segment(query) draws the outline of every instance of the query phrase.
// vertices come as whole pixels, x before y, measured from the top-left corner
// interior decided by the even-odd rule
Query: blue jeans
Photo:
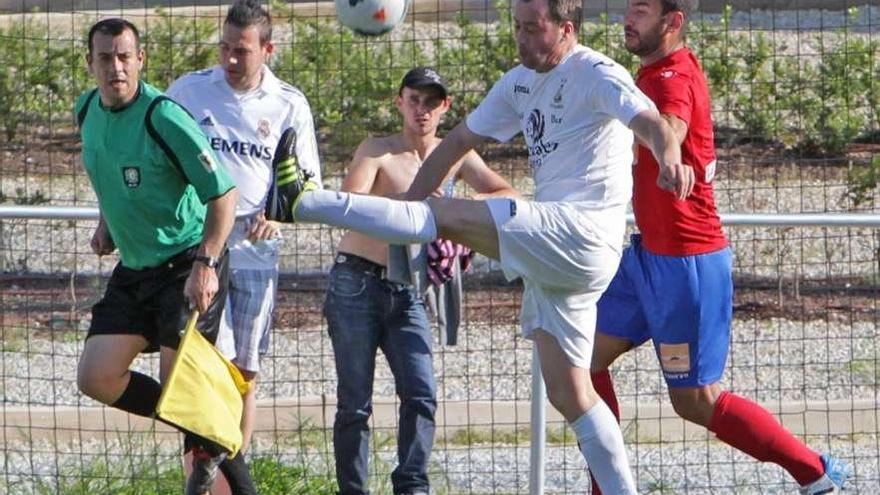
[[[398,432],[398,465],[391,476],[395,495],[429,490],[427,467],[435,431],[436,390],[432,361],[432,337],[423,299],[407,286],[384,280],[384,268],[362,258],[340,253],[331,272],[324,308],[332,341],[338,378],[337,405],[333,437],[337,480],[341,494],[367,494],[370,430],[368,422],[372,412],[372,394],[377,349],[382,349],[395,380],[395,388],[400,401]]]

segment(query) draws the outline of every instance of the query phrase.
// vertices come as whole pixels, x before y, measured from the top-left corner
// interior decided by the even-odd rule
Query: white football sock
[[[434,215],[427,203],[423,201],[403,201],[374,196],[323,190],[314,190],[303,194],[294,212],[295,222],[320,223],[350,229],[391,244],[429,243],[437,237],[437,229]]]
[[[613,414],[604,402],[600,400],[570,425],[578,440],[581,451],[592,474],[604,495],[637,494],[636,488],[629,465],[620,428]]]

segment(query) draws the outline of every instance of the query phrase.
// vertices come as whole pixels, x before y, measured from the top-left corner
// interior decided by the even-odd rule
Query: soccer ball
[[[335,0],[337,15],[340,22],[357,33],[369,36],[375,36],[383,34],[391,30],[405,17],[409,4],[409,0]]]

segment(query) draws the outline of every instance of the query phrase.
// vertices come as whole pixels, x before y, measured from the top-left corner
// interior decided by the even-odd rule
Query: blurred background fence
[[[877,179],[880,165],[880,9],[875,2],[802,2],[707,2],[691,26],[690,43],[702,61],[710,82],[719,154],[716,194],[722,213],[878,213]],[[94,223],[86,219],[0,219],[0,396],[2,400],[0,493],[174,493],[180,491],[179,436],[159,426],[99,406],[76,391],[75,370],[93,304],[100,296],[116,257],[96,258],[88,247]],[[834,453],[854,464],[856,494],[880,492],[880,347],[878,343],[880,235],[876,229],[837,227],[730,227],[737,285],[732,348],[724,385],[765,405],[815,448]],[[218,30],[228,2],[144,2],[128,1],[0,2],[0,75],[0,205],[97,206],[79,158],[79,144],[71,109],[76,97],[91,85],[84,63],[84,32],[97,18],[121,14],[141,27],[147,56],[146,80],[162,88],[184,72],[215,64]],[[394,131],[398,122],[393,100],[402,73],[415,64],[434,64],[450,83],[455,100],[443,128],[449,129],[477,103],[494,80],[517,62],[508,2],[416,0],[404,24],[383,38],[360,38],[336,25],[331,2],[272,2],[277,49],[272,64],[276,73],[302,90],[310,101],[319,137],[326,187],[336,188],[357,143],[367,135]],[[528,485],[529,416],[531,345],[518,336],[519,285],[504,282],[493,263],[480,258],[465,280],[466,315],[458,346],[434,346],[440,405],[431,474],[436,493],[517,493]],[[333,493],[332,422],[336,389],[332,353],[320,311],[326,276],[340,231],[316,226],[286,227],[276,327],[259,394],[259,424],[251,455],[262,493]],[[641,492],[651,493],[792,493],[796,488],[781,469],[750,460],[674,417],[651,349],[642,348],[615,365],[616,382],[623,405],[625,434]],[[390,373],[380,357],[375,392],[373,492],[391,493],[388,475],[395,463],[396,402]],[[551,493],[586,493],[590,489],[576,443],[558,416],[548,415],[547,490]],[[605,52],[634,70],[636,61],[622,48],[621,1],[586,2],[589,17],[581,32],[582,43]],[[528,194],[532,190],[522,144],[488,145],[481,150],[488,163]],[[156,372],[155,357],[143,356],[137,368]]]

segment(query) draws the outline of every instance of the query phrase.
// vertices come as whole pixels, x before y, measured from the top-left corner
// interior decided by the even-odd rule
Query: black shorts
[[[161,346],[177,349],[181,338],[180,332],[184,329],[191,310],[184,292],[185,283],[191,271],[198,246],[194,246],[170,258],[159,266],[138,270],[126,268],[120,263],[115,267],[102,299],[93,306],[91,322],[87,338],[93,335],[123,334],[130,335],[142,335],[150,342],[145,352],[155,352]],[[212,344],[216,340],[227,295],[229,277],[228,262],[228,250],[221,257],[217,269],[219,288],[207,311],[199,316],[196,327]]]

